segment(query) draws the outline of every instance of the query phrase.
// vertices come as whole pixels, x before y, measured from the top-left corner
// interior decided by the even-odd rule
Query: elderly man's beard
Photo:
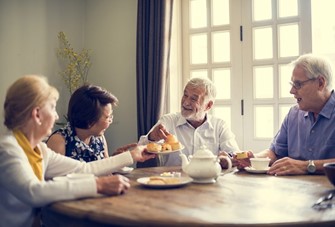
[[[184,109],[182,106],[181,115],[184,117],[188,120],[195,121],[199,121],[203,120],[206,115],[206,113],[204,111],[200,110],[201,111],[195,112],[194,110],[190,110]]]

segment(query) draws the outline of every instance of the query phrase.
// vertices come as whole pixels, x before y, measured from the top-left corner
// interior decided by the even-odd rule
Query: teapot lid
[[[196,158],[211,158],[215,157],[213,153],[208,149],[207,148],[205,145],[201,145],[199,149],[199,150],[196,151],[193,157]]]

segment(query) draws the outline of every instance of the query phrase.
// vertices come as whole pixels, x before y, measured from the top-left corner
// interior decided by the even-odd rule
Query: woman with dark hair
[[[88,162],[109,157],[107,141],[104,136],[105,131],[113,121],[113,107],[117,106],[118,100],[115,96],[106,90],[98,86],[87,84],[77,89],[72,95],[69,102],[67,115],[68,119],[68,122],[66,126],[55,131],[50,137],[47,142],[47,145],[53,150],[59,153],[78,160]],[[135,145],[133,143],[121,148],[126,150]]]

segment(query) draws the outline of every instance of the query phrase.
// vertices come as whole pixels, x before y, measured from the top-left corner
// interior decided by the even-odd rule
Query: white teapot
[[[219,163],[219,157],[214,155],[212,152],[203,145],[199,150],[195,152],[194,156],[191,155],[187,158],[185,154],[180,154],[182,162],[182,170],[193,179],[193,182],[198,183],[216,183],[216,178],[220,175],[221,171],[221,167]],[[227,172],[232,168],[232,163],[229,157],[225,156],[220,156],[220,158],[226,159],[228,163],[228,167]]]

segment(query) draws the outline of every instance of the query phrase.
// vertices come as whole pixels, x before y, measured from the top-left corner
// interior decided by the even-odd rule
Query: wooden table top
[[[43,208],[43,219],[47,227],[51,226],[108,226],[113,225],[146,226],[269,226],[335,226],[335,209],[331,208],[322,211],[312,208],[313,203],[320,197],[335,189],[328,181],[325,175],[313,175],[276,177],[263,174],[254,174],[243,171],[237,171],[220,176],[215,184],[201,184],[191,183],[182,187],[167,189],[153,189],[144,187],[135,180],[141,177],[147,177],[169,171],[181,171],[180,167],[156,167],[152,168],[142,168],[136,169],[126,176],[131,179],[131,187],[126,194],[118,196],[101,197],[62,202],[58,202]]]

